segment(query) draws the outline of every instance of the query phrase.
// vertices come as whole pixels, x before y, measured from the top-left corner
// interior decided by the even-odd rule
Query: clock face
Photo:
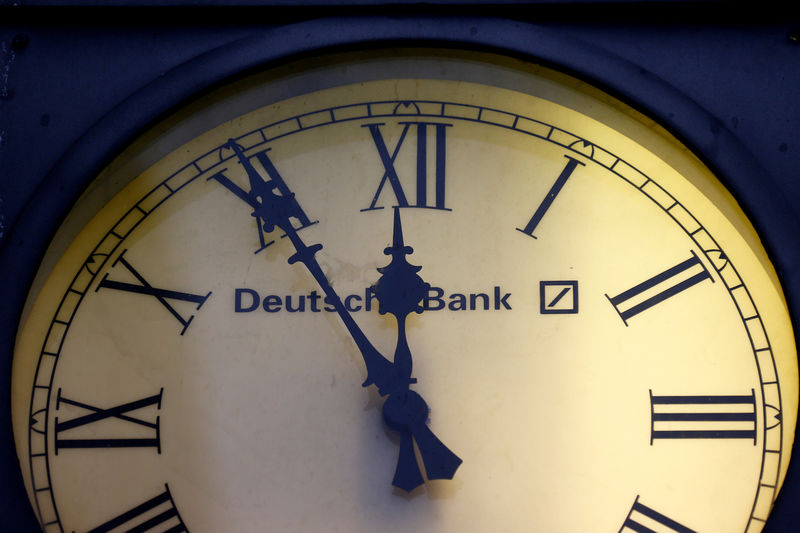
[[[665,132],[622,104],[575,80],[533,65],[429,55],[403,59],[333,60],[285,75],[260,74],[211,94],[135,144],[100,176],[55,239],[30,298],[15,352],[12,390],[16,444],[33,508],[46,531],[568,531],[760,532],[785,475],[797,417],[797,352],[779,281],[756,235],[734,201],[702,164]]]

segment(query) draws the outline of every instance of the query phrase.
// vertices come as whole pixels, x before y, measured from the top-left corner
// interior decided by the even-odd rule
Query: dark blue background
[[[146,2],[154,7],[129,7],[132,2],[112,0],[107,8],[51,7],[47,1],[15,2],[0,0],[0,384],[9,383],[11,352],[21,307],[37,264],[59,221],[92,177],[129,141],[175,106],[224,79],[258,67],[327,49],[357,49],[375,44],[437,44],[498,51],[552,65],[599,85],[665,125],[686,143],[724,180],[756,225],[783,279],[796,326],[800,323],[800,140],[800,22],[765,1],[750,9],[735,2],[523,2],[480,6],[481,2],[386,3],[382,2],[293,2],[229,2]],[[7,385],[0,387],[0,531],[35,532],[35,520],[23,491],[10,429]],[[795,446],[794,461],[767,532],[782,533],[800,530],[800,455]],[[76,6],[101,3],[66,1]]]

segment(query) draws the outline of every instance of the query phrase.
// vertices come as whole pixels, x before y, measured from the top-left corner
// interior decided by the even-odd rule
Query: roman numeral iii
[[[740,395],[703,395],[666,396],[654,395],[651,389],[650,393],[651,413],[651,446],[655,439],[752,439],[755,446],[757,431],[756,399],[753,389],[750,394]]]

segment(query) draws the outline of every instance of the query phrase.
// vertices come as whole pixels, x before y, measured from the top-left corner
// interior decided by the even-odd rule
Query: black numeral
[[[657,531],[662,532],[664,527],[671,531],[682,533],[696,533],[695,531],[656,511],[639,502],[638,495],[619,533],[627,531],[633,531],[639,533],[654,533]]]
[[[106,533],[124,525],[124,531],[131,533],[142,533],[154,531],[161,533],[179,533],[188,531],[179,514],[172,499],[168,486],[165,486],[164,492],[142,503],[86,533]]]
[[[310,221],[267,154],[269,148],[256,153],[250,156],[246,156],[242,148],[232,139],[222,147],[233,150],[240,164],[247,174],[250,188],[246,191],[225,175],[226,168],[208,178],[208,180],[215,180],[253,208],[259,238],[260,246],[254,253],[258,253],[275,242],[274,240],[267,241],[265,235],[273,230],[273,223],[257,215],[261,203],[277,192],[278,195],[291,199],[291,217],[298,221],[292,225],[298,230],[317,223]],[[257,162],[268,179],[264,179],[252,161]]]
[[[751,390],[751,395],[665,396],[655,396],[650,390],[651,414],[651,446],[654,439],[752,439],[755,445],[757,432],[757,423],[755,393]]]
[[[133,293],[149,295],[155,298],[175,317],[182,326],[181,335],[183,335],[193,319],[194,314],[186,318],[177,311],[167,300],[185,301],[197,304],[198,311],[212,293],[201,295],[154,287],[138,272],[124,256],[127,250],[123,251],[111,267],[113,268],[120,264],[140,283],[133,283],[111,280],[108,273],[103,277],[97,288],[98,292],[101,288],[111,289]]]
[[[700,259],[692,251],[692,257],[613,297],[606,296],[627,326],[627,320],[632,317],[681,292],[707,279],[714,281]]]
[[[396,145],[390,154],[381,130],[382,123],[369,124],[362,126],[369,129],[383,166],[384,171],[370,206],[362,211],[383,209],[376,204],[387,181],[396,199],[398,207],[409,207],[446,209],[445,202],[446,129],[451,124],[416,122],[401,122],[403,129]],[[409,198],[405,193],[395,166],[395,161],[408,133],[413,125],[416,130],[417,139],[416,176],[416,197]],[[434,130],[434,197],[429,199],[428,192],[428,129]]]
[[[564,156],[569,160],[541,203],[540,204],[527,224],[523,229],[515,228],[519,231],[526,234],[531,237],[538,238],[532,234],[571,175],[579,164],[582,166],[585,164],[568,156]]]
[[[60,388],[57,395],[56,412],[60,409],[62,404],[77,407],[90,413],[67,420],[61,420],[55,416],[55,450],[56,456],[61,449],[90,448],[116,448],[149,447],[155,448],[160,455],[161,450],[160,437],[160,416],[155,416],[153,422],[126,414],[148,407],[154,407],[156,411],[160,410],[163,388],[158,394],[109,408],[100,408],[65,397]],[[103,426],[102,422],[111,419],[118,419],[132,424],[137,431],[148,436],[134,437],[120,437],[118,432],[120,428],[114,426],[113,430]],[[107,432],[106,436],[100,437],[86,434],[83,438],[79,438],[80,431],[75,431],[90,425],[93,432]],[[66,438],[62,435],[70,431],[73,438]],[[108,436],[112,431],[116,436]]]

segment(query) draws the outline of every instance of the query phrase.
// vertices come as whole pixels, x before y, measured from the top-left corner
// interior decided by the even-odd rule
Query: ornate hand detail
[[[413,248],[404,245],[399,209],[395,207],[394,216],[393,244],[383,251],[392,258],[388,265],[377,270],[382,274],[373,289],[379,302],[379,312],[392,314],[396,319],[398,327],[398,335],[393,364],[400,379],[404,379],[405,385],[401,388],[391,391],[383,407],[383,417],[387,425],[401,435],[400,453],[393,481],[394,485],[407,491],[412,490],[424,482],[414,453],[413,442],[415,440],[429,479],[451,479],[462,461],[439,440],[427,426],[429,408],[420,395],[407,387],[417,381],[412,377],[412,358],[406,335],[406,318],[411,312],[422,313],[423,309],[419,304],[426,294],[430,286],[417,273],[423,267],[411,265],[406,259],[406,255],[413,253]]]
[[[393,363],[389,361],[372,345],[356,323],[323,272],[314,255],[323,248],[321,244],[305,245],[293,224],[292,219],[300,220],[304,227],[310,223],[290,190],[262,151],[261,160],[269,165],[268,172],[270,179],[263,180],[235,141],[230,140],[228,145],[234,152],[248,175],[251,190],[245,191],[218,174],[213,177],[251,207],[253,215],[266,233],[280,227],[295,249],[295,253],[287,259],[290,264],[300,262],[307,268],[325,294],[327,302],[334,306],[362,355],[368,373],[363,387],[375,384],[381,396],[388,396],[383,408],[383,417],[388,426],[401,434],[400,455],[392,484],[409,492],[424,482],[414,454],[413,442],[416,441],[429,479],[451,479],[462,461],[439,441],[427,426],[428,406],[419,394],[409,389],[409,385],[417,381],[412,377],[412,359],[405,332],[405,319],[410,312],[422,312],[419,302],[424,298],[429,286],[416,274],[421,268],[409,264],[405,259],[405,255],[412,253],[412,248],[404,246],[399,211],[395,209],[394,244],[384,251],[393,258],[390,264],[377,270],[382,274],[375,287],[381,313],[394,314],[398,324],[398,339]]]

